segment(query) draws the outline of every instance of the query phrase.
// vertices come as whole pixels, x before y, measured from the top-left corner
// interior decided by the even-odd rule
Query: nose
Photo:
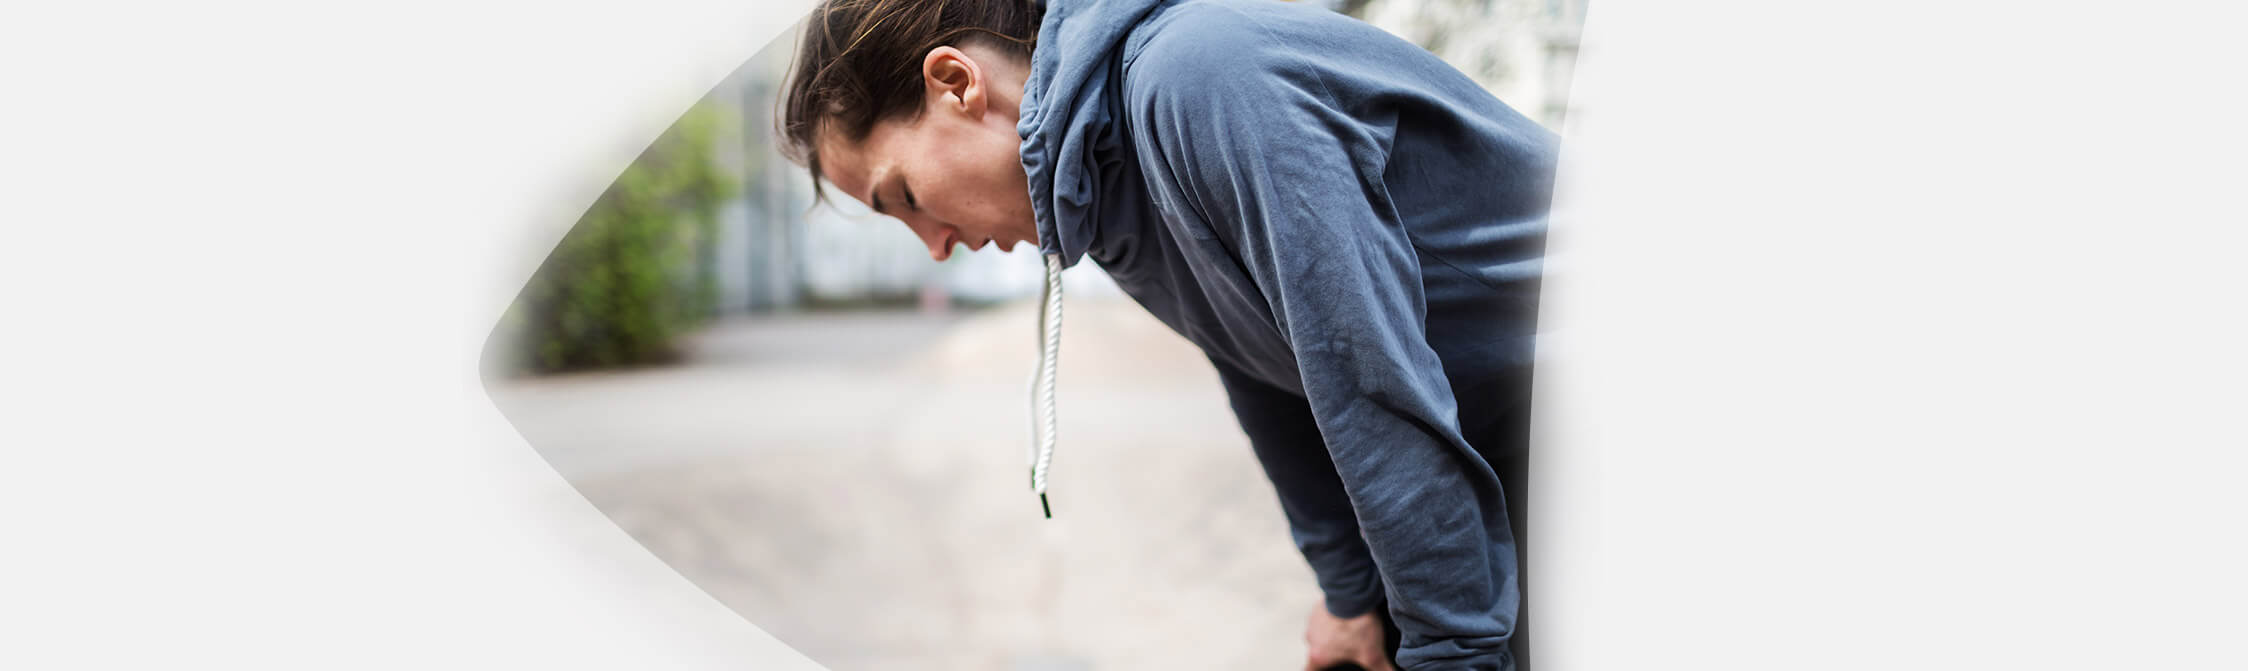
[[[914,215],[899,217],[929,250],[932,259],[939,262],[946,261],[953,247],[952,242],[958,239],[958,229],[929,220],[926,216]]]

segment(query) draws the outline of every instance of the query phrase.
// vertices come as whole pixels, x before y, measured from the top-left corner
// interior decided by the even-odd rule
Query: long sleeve
[[[1339,102],[1333,80],[1365,74],[1339,70],[1352,60],[1315,58],[1316,49],[1273,37],[1254,21],[1233,21],[1221,28],[1174,27],[1139,58],[1129,103],[1140,112],[1140,159],[1181,236],[1216,239],[1231,258],[1201,260],[1205,264],[1238,268],[1269,307],[1272,325],[1293,353],[1307,405],[1389,596],[1402,639],[1397,659],[1408,670],[1513,668],[1508,645],[1522,594],[1500,481],[1489,464],[1463,437],[1446,371],[1428,341],[1420,259],[1383,181],[1389,142],[1404,114],[1372,95]]]
[[[1344,618],[1363,615],[1380,604],[1383,593],[1374,561],[1360,534],[1354,510],[1305,400],[1268,384],[1213,358],[1212,362],[1218,372],[1233,409],[1279,499],[1292,539],[1311,567],[1330,613]]]

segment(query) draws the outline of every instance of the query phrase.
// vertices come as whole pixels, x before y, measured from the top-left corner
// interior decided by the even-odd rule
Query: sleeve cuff
[[[1345,619],[1364,615],[1372,612],[1385,604],[1384,594],[1380,588],[1379,581],[1371,581],[1371,588],[1354,592],[1327,591],[1324,598],[1324,604],[1328,612],[1336,617]]]

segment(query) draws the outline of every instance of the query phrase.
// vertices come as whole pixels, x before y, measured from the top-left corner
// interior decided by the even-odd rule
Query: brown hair
[[[912,118],[920,113],[924,89],[921,65],[927,52],[942,46],[958,46],[971,39],[1027,59],[1034,47],[1043,5],[1033,0],[823,0],[806,20],[776,116],[784,157],[810,170],[816,197],[825,200],[816,141],[830,122],[845,141],[862,141],[878,122],[895,117]]]

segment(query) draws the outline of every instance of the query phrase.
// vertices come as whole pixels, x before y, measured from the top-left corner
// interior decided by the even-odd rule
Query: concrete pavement
[[[1319,601],[1309,570],[1291,545],[1276,501],[1200,352],[1126,300],[1072,299],[1067,307],[1060,374],[1060,437],[1050,486],[1056,519],[1045,520],[1027,487],[1028,377],[1035,350],[1035,305],[1024,303],[944,317],[894,313],[780,316],[721,324],[695,338],[687,362],[670,367],[492,382],[492,396],[510,420],[592,502],[659,557],[751,621],[836,671],[910,669],[1011,670],[1300,669],[1303,619]]]

